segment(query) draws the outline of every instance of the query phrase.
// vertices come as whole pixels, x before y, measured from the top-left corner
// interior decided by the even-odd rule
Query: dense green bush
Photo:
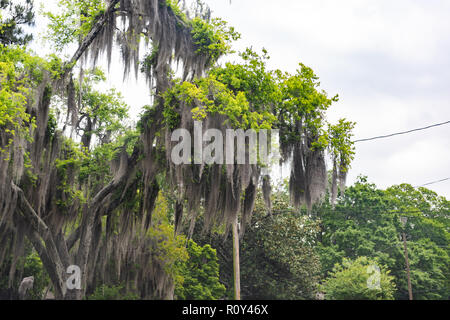
[[[325,294],[326,300],[393,300],[395,289],[394,278],[388,274],[391,274],[384,266],[379,266],[376,260],[371,260],[365,257],[360,257],[355,260],[344,259],[342,264],[336,264],[329,276],[321,287]]]

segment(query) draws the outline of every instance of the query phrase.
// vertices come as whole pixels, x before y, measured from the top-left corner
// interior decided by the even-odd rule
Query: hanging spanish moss
[[[152,217],[163,188],[169,189],[173,197],[174,227],[173,237],[177,237],[185,223],[189,223],[189,237],[194,232],[196,219],[203,214],[205,232],[214,226],[225,225],[227,229],[240,216],[242,238],[254,210],[257,191],[261,187],[268,215],[272,214],[270,176],[263,175],[261,163],[249,163],[251,142],[245,139],[245,165],[234,161],[223,164],[225,159],[199,164],[191,157],[184,164],[176,165],[171,156],[178,143],[171,140],[174,129],[184,129],[193,137],[213,128],[225,138],[228,130],[275,127],[276,121],[294,123],[281,129],[280,143],[283,160],[291,162],[290,195],[295,207],[305,206],[309,209],[324,198],[327,182],[324,147],[314,145],[319,139],[318,130],[313,130],[305,124],[308,119],[302,112],[294,118],[277,109],[275,100],[261,105],[232,86],[222,83],[210,72],[219,57],[228,52],[223,39],[207,38],[206,44],[198,40],[206,34],[198,34],[206,25],[208,37],[214,28],[207,24],[211,15],[209,8],[197,7],[193,20],[165,0],[106,0],[104,12],[97,18],[90,32],[80,41],[78,50],[57,76],[49,70],[44,70],[27,97],[26,112],[35,122],[23,120],[24,131],[13,136],[4,129],[0,133],[0,167],[0,265],[8,254],[13,257],[9,271],[9,286],[13,287],[20,276],[20,261],[27,239],[39,255],[52,283],[52,289],[57,299],[82,299],[100,283],[124,283],[144,299],[173,299],[175,281],[167,270],[167,266],[157,255],[162,239],[153,233],[159,222]],[[115,45],[119,46],[124,69],[124,77],[142,70],[154,95],[154,104],[146,108],[140,119],[136,135],[114,146],[111,159],[102,159],[106,170],[94,178],[83,171],[90,162],[91,131],[86,130],[80,140],[84,148],[77,146],[72,136],[82,120],[81,103],[83,71],[80,72],[79,86],[71,71],[77,61],[90,61],[94,66],[105,52],[109,66]],[[197,93],[200,85],[196,80],[210,76],[204,99],[188,99],[182,94],[173,94],[177,99],[169,99],[168,94],[184,84]],[[61,132],[53,122],[50,107],[55,94],[67,102],[67,117]],[[349,163],[334,159],[332,191],[332,203],[336,198],[338,182],[342,193]],[[67,290],[67,267],[76,264],[82,271],[81,290]],[[206,98],[214,108],[206,111],[203,117],[196,117],[195,110],[205,111],[203,103]],[[213,155],[226,154],[231,142],[227,140]],[[174,65],[182,66],[180,79],[172,78]],[[206,151],[210,145],[201,139],[201,147]],[[308,116],[322,121],[323,113]],[[143,62],[141,55],[142,48],[149,52]],[[101,146],[108,145],[109,137],[101,140]],[[201,124],[202,132],[197,132],[195,121]],[[67,126],[71,130],[70,138],[64,135]],[[240,151],[233,141],[233,153]],[[194,140],[189,151],[194,154]]]
[[[212,61],[209,55],[200,53],[191,35],[192,28],[185,17],[174,12],[165,0],[120,0],[118,7],[108,11],[105,15],[105,22],[99,32],[94,39],[87,52],[91,57],[91,61],[95,63],[101,53],[106,52],[109,65],[111,62],[111,58],[114,41],[119,45],[126,77],[132,69],[138,75],[140,60],[140,40],[143,34],[147,45],[151,42],[152,47],[157,48],[157,54],[154,58],[155,73],[163,78],[167,65],[174,61],[178,63],[182,62],[184,66],[184,80],[190,75],[194,77],[201,76]],[[110,5],[117,1],[109,1]]]

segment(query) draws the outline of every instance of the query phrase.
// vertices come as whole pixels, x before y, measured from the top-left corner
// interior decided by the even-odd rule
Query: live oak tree
[[[241,214],[243,225],[253,212],[257,187],[262,184],[268,207],[270,198],[269,177],[261,177],[261,166],[236,164],[199,166],[194,164],[175,166],[169,159],[174,144],[169,139],[176,126],[193,132],[193,120],[202,120],[204,128],[229,129],[280,129],[280,142],[284,161],[291,163],[291,198],[295,206],[306,206],[309,210],[325,196],[327,175],[325,158],[327,150],[332,150],[342,181],[354,152],[349,139],[351,124],[345,121],[329,135],[325,112],[338,97],[330,98],[319,87],[318,79],[311,69],[302,64],[294,75],[266,68],[267,53],[261,57],[249,49],[241,54],[243,62],[219,66],[219,58],[231,52],[231,42],[239,38],[239,34],[221,19],[211,19],[209,11],[198,4],[193,16],[184,12],[174,1],[158,0],[61,0],[59,13],[46,13],[50,21],[48,40],[54,44],[56,53],[78,47],[67,62],[55,56],[43,59],[15,46],[1,46],[0,189],[0,259],[10,253],[13,257],[9,274],[13,278],[26,241],[30,242],[38,254],[49,277],[56,297],[60,299],[80,299],[93,292],[99,282],[122,282],[134,287],[141,298],[172,298],[176,280],[155,253],[161,246],[161,238],[150,234],[155,222],[151,217],[162,189],[171,191],[175,200],[173,205],[175,228],[187,217],[193,222],[200,209],[204,210],[206,228],[223,224],[227,227]],[[82,66],[90,60],[94,65],[103,52],[110,63],[114,43],[120,47],[125,73],[144,71],[155,103],[145,108],[136,129],[124,130],[116,125],[125,117],[123,104],[113,91],[105,97],[89,87],[99,74],[85,74]],[[52,109],[56,96],[67,102],[67,126],[81,134],[82,146],[58,129]],[[82,290],[66,290],[67,266],[77,264],[82,270]],[[176,62],[181,66],[181,78],[174,78],[173,67]],[[148,52],[143,61],[139,52],[142,43]],[[98,145],[92,143],[92,135],[97,135]],[[176,241],[164,234],[163,241]]]

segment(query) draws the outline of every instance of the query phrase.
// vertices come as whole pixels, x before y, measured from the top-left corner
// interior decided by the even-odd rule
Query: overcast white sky
[[[271,57],[270,67],[294,73],[300,61],[312,67],[321,80],[321,87],[331,95],[339,94],[341,100],[330,109],[329,118],[332,122],[343,117],[356,122],[355,139],[365,138],[412,129],[450,120],[450,1],[445,0],[240,0],[205,0],[213,10],[213,15],[225,19],[243,35],[236,45],[238,50],[251,46],[258,51],[265,46]],[[370,180],[382,188],[405,182],[415,186],[450,177],[450,125],[440,127],[407,135],[357,144],[355,161],[350,172],[348,183],[353,183],[358,175],[367,175]],[[122,91],[135,117],[142,106],[149,103],[147,85],[141,80],[137,82],[132,78],[123,85],[120,64],[113,62],[110,84]],[[450,180],[428,187],[450,199]],[[55,0],[44,1],[46,8],[55,6]],[[119,59],[117,54],[113,59]]]

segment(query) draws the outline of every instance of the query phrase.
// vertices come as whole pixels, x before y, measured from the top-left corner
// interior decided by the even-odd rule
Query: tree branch
[[[81,230],[79,226],[76,230],[71,233],[66,241],[66,245],[69,252],[73,247],[79,238],[81,233]]]
[[[93,41],[101,31],[107,21],[110,14],[114,12],[115,7],[120,0],[112,0],[110,4],[103,14],[94,25],[90,31],[82,41],[77,50],[68,63],[67,63],[64,77],[70,73],[76,63],[88,48]]]
[[[96,194],[96,195],[84,209],[79,246],[76,258],[76,263],[81,269],[83,274],[82,281],[82,287],[86,290],[87,280],[89,276],[89,272],[93,272],[95,270],[88,270],[88,259],[93,238],[93,232],[95,225],[95,220],[101,212],[101,208],[105,205],[103,201],[112,194],[118,190],[122,189],[126,189],[126,184],[130,174],[135,166],[138,160],[140,152],[136,147],[131,157],[129,159],[125,149],[123,151],[118,175],[106,186]],[[120,204],[121,196],[123,193],[118,193],[112,201],[112,203],[116,206]],[[108,209],[114,209],[114,207],[112,208],[108,206]],[[78,294],[83,294],[83,292],[78,292]]]
[[[41,218],[37,214],[25,197],[23,190],[12,182],[11,183],[11,187],[18,197],[18,211],[22,214],[16,215],[16,218],[23,220],[30,230],[27,234],[27,236],[38,253],[46,267],[47,271],[51,277],[57,295],[63,298],[66,292],[66,288],[64,280],[65,270],[64,265],[61,259],[60,254],[53,238],[53,236],[49,228]],[[42,244],[41,239],[44,241],[45,245]]]

